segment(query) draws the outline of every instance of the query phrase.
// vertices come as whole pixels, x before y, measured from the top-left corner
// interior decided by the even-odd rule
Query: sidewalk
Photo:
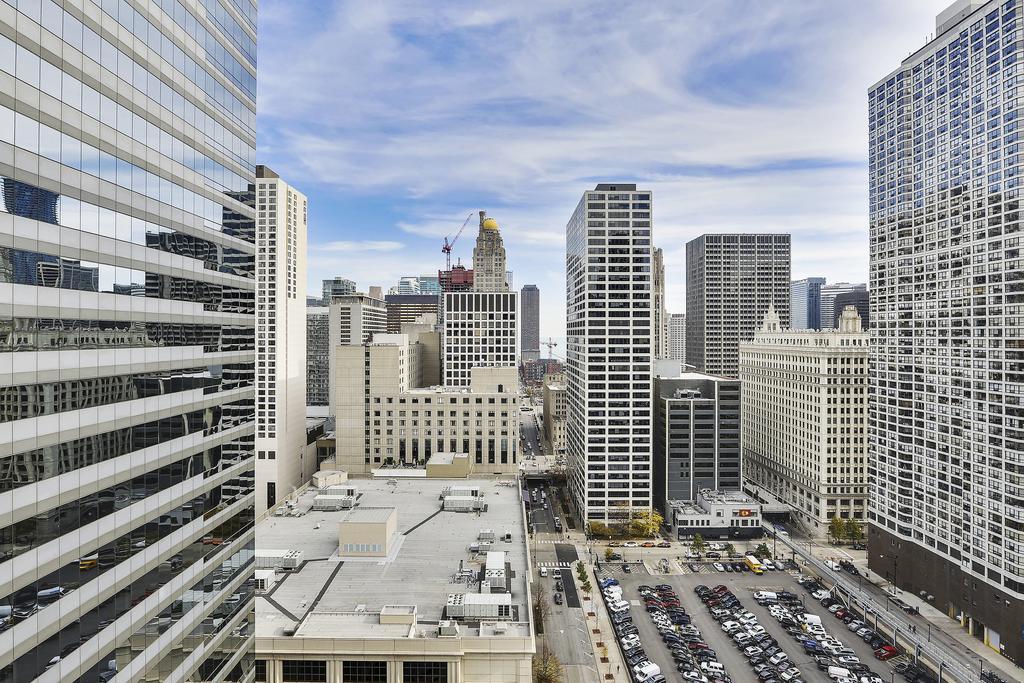
[[[581,600],[586,618],[586,622],[594,653],[598,660],[599,673],[607,680],[616,680],[616,672],[628,671],[628,667],[623,660],[617,641],[614,629],[608,615],[607,610],[600,597],[597,574],[591,563],[584,540],[582,547],[577,540],[577,552],[587,569],[589,575],[594,578],[593,591],[589,600]],[[600,658],[606,651],[609,662],[605,663],[600,663]],[[604,649],[598,646],[598,642],[603,643]],[[576,534],[582,538],[584,534]],[[593,633],[596,628],[599,632]],[[589,616],[593,612],[595,616]]]

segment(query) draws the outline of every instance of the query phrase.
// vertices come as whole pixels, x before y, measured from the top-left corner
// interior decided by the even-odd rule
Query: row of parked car
[[[733,683],[715,652],[704,639],[700,631],[691,621],[690,616],[681,605],[679,597],[669,584],[653,586],[641,585],[638,590],[650,615],[673,659],[675,665],[683,680],[698,683]]]
[[[642,645],[638,632],[638,628],[634,625],[629,603],[623,599],[622,589],[617,579],[605,578],[600,583],[603,598],[608,609],[620,647],[628,667],[631,679],[635,683],[665,683],[666,680],[658,665],[650,661]]]
[[[844,624],[848,630],[859,637],[872,648],[874,657],[883,662],[899,656],[901,653],[889,639],[871,629],[869,625],[857,618],[857,615],[838,601],[816,580],[809,578],[802,578],[798,581],[834,616]],[[898,662],[892,669],[910,683],[934,683],[935,677],[921,666],[907,662]],[[859,681],[864,679],[863,672],[872,673],[864,665],[845,668],[852,669],[853,679]],[[873,680],[881,680],[881,677],[875,676]]]
[[[746,658],[758,680],[764,683],[803,683],[800,669],[794,665],[778,643],[758,621],[757,617],[745,609],[739,599],[724,584],[710,588],[700,584],[695,591],[714,619],[721,624],[722,631],[729,637]]]

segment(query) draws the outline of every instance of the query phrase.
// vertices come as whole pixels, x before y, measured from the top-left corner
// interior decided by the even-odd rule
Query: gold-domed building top
[[[487,230],[492,230],[496,231],[499,230],[499,224],[494,218],[488,217],[483,220],[481,224],[481,228]]]

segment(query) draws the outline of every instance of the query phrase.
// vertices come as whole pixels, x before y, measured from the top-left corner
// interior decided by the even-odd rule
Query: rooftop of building
[[[486,562],[486,553],[469,551],[484,530],[493,530],[497,539],[489,550],[503,551],[510,571],[510,589],[513,612],[509,627],[496,629],[486,624],[459,623],[462,636],[530,636],[527,551],[519,488],[512,479],[408,479],[383,477],[378,479],[358,479],[359,505],[354,510],[312,511],[314,491],[305,491],[297,497],[297,516],[267,517],[256,526],[261,547],[302,550],[302,562],[294,570],[277,573],[278,579],[268,594],[257,595],[257,636],[308,638],[437,638],[449,593],[480,593],[478,577]],[[397,532],[386,557],[339,556],[339,523],[353,516],[374,515],[383,507],[397,512]],[[442,495],[448,488],[477,486],[488,509],[478,512],[442,511]],[[415,609],[414,624],[390,622]],[[511,533],[511,543],[503,542],[504,534]]]
[[[698,500],[685,500],[671,499],[667,501],[667,506],[682,516],[691,515],[702,515],[709,514],[708,506],[715,505],[740,505],[754,507],[760,507],[759,501],[738,490],[723,490],[703,489],[698,492]]]

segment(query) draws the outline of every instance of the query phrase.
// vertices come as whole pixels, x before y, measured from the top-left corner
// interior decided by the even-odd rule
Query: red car
[[[874,657],[880,661],[884,661],[899,655],[899,653],[894,646],[886,645],[874,651]]]
[[[651,548],[655,547],[655,543],[650,541],[646,542],[642,542],[641,547],[646,548]]]
[[[846,610],[842,609],[838,610],[834,613],[834,614],[836,618],[840,619],[840,620],[844,618],[848,613]]]

